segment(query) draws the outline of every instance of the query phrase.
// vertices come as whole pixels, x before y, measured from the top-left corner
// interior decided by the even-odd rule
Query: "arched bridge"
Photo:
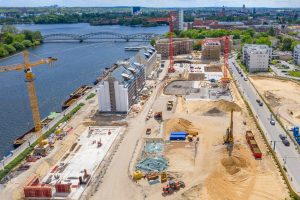
[[[149,41],[154,38],[161,36],[162,35],[151,33],[146,33],[128,34],[124,34],[112,32],[94,32],[96,33],[82,34],[84,35],[73,34],[69,34],[61,33],[44,35],[43,38],[43,42],[52,42],[77,41],[81,42],[88,41],[127,41],[125,42],[134,41]]]

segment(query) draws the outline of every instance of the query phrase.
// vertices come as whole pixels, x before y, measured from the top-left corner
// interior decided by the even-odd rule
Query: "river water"
[[[52,67],[42,66],[34,68],[33,71],[36,75],[35,85],[38,98],[41,116],[43,118],[49,115],[51,111],[61,111],[61,104],[68,98],[69,94],[81,85],[86,84],[92,84],[95,79],[101,74],[105,67],[109,67],[118,60],[128,58],[134,55],[137,52],[127,52],[123,50],[125,46],[137,45],[137,43],[115,42],[87,43],[45,43],[39,46],[29,50],[29,52],[36,56],[30,56],[30,60],[34,61],[41,57],[46,58],[50,56],[57,58],[58,60]],[[0,158],[12,149],[12,141],[17,137],[28,130],[33,127],[31,112],[26,85],[24,81],[24,73],[21,71],[13,71],[11,72],[0,73]],[[85,34],[104,31],[128,34],[140,33],[144,32],[161,34],[167,32],[168,27],[151,27],[147,28],[141,27],[109,26],[91,26],[87,24],[61,24],[57,25],[17,25],[18,29],[40,30],[43,34],[62,33]],[[0,66],[8,65],[18,63],[23,63],[23,59],[22,55],[17,55],[0,60]]]

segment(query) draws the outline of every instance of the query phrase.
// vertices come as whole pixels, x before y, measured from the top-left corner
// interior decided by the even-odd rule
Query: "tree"
[[[150,43],[153,47],[156,43],[155,39],[151,39]]]
[[[18,33],[18,29],[14,26],[10,25],[3,25],[1,29],[1,32],[4,32],[5,34],[5,32],[13,34],[17,34]]]
[[[270,46],[272,45],[272,42],[270,41],[268,37],[261,37],[255,40],[256,45],[257,44],[264,44]]]
[[[20,51],[24,49],[25,49],[25,47],[22,43],[16,42],[15,42],[12,44],[14,48],[18,51]]]
[[[4,46],[0,46],[0,57],[4,57],[9,55],[9,52],[6,50],[5,50]]]
[[[275,30],[272,26],[268,31],[268,34],[271,36],[275,36]]]
[[[24,45],[24,47],[27,47],[25,48],[30,47],[32,46],[32,42],[29,40],[26,40],[22,41],[22,45]]]
[[[24,39],[25,41],[25,35],[23,34],[18,34],[14,36],[14,40],[15,42],[19,42],[19,43],[23,41]]]
[[[36,31],[32,33],[32,37],[33,41],[41,41],[42,39],[42,35],[40,31]]]
[[[23,30],[22,33],[23,35],[24,33],[25,39],[26,40],[33,41],[33,35],[31,31],[27,30]]]
[[[16,52],[16,50],[14,46],[10,44],[8,45],[9,44],[4,44],[3,46],[6,51],[10,54],[12,54]]]
[[[289,37],[284,37],[282,41],[282,43],[281,50],[286,51],[292,51],[292,47],[293,39]]]
[[[14,39],[13,35],[11,33],[7,32],[5,32],[2,37],[2,41],[6,44],[10,44],[13,43]]]

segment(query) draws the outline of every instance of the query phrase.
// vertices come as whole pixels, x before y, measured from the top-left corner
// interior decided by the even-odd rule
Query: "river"
[[[36,76],[35,85],[42,119],[49,115],[51,111],[61,111],[61,105],[68,97],[71,92],[81,85],[86,84],[92,84],[95,79],[101,74],[105,67],[109,67],[118,60],[128,58],[134,55],[137,52],[127,52],[123,50],[125,46],[135,45],[137,43],[115,42],[89,43],[45,43],[39,46],[29,50],[29,52],[36,56],[30,56],[33,62],[39,57],[54,57],[58,59],[52,67],[42,66],[32,69]],[[24,75],[23,71],[11,71],[13,72],[0,73],[0,158],[12,149],[12,141],[17,137],[28,130],[33,127],[32,117]],[[17,29],[40,30],[42,34],[63,33],[84,34],[104,31],[128,34],[140,33],[144,32],[161,34],[167,32],[168,27],[151,27],[147,28],[141,27],[111,26],[91,26],[88,24],[61,24],[57,25],[17,25]],[[16,55],[0,60],[0,66],[8,65],[18,63],[23,63],[23,59],[22,55]]]

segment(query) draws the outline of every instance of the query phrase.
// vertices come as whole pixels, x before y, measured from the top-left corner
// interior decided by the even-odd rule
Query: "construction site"
[[[246,199],[265,200],[269,199],[276,200],[289,199],[289,192],[262,137],[253,118],[250,114],[244,101],[228,71],[229,41],[227,36],[217,39],[223,41],[225,50],[220,53],[218,62],[206,63],[199,63],[198,58],[191,57],[190,62],[183,61],[177,62],[178,57],[173,57],[172,36],[169,37],[170,55],[157,79],[146,81],[145,87],[152,89],[147,94],[141,93],[136,103],[131,108],[127,114],[105,113],[98,112],[98,103],[97,98],[85,99],[83,106],[74,116],[58,127],[51,137],[38,139],[39,144],[35,151],[21,165],[29,167],[21,172],[14,171],[2,190],[0,196],[4,199],[159,199],[205,199],[222,200],[226,199],[235,200]],[[172,22],[169,30],[172,32]]]

